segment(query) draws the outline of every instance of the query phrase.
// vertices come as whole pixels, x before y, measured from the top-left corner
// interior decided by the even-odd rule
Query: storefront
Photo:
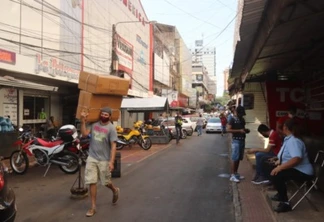
[[[15,125],[20,126],[27,124],[32,125],[36,132],[41,124],[45,123],[48,117],[53,116],[59,125],[69,120],[66,117],[64,110],[74,115],[76,107],[78,91],[77,87],[78,77],[78,72],[69,68],[54,58],[50,58],[47,60],[40,60],[39,54],[34,57],[29,57],[17,54],[13,52],[5,51],[13,58],[11,63],[0,61],[0,95],[1,99],[0,108],[0,116],[9,116]],[[74,105],[72,109],[63,109],[63,105],[68,103]],[[67,98],[70,101],[66,102]]]
[[[237,79],[230,90],[231,95],[247,93],[246,86],[253,82],[264,86],[262,92],[268,108],[264,114],[267,118],[267,123],[271,128],[275,128],[277,119],[287,114],[289,107],[294,105],[297,109],[297,116],[302,119],[298,124],[303,124],[301,137],[305,144],[310,160],[313,161],[318,150],[323,150],[324,140],[323,136],[324,130],[324,68],[323,64],[324,46],[323,41],[324,33],[321,22],[324,18],[324,4],[320,1],[307,1],[307,5],[299,1],[292,2],[286,1],[278,2],[257,0],[254,5],[247,1],[241,1],[240,19],[237,23],[235,54],[230,78]],[[317,184],[320,189],[324,191],[324,177],[323,171]]]

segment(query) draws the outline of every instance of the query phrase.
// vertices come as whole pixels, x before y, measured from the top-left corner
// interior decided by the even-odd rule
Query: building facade
[[[154,62],[154,84],[155,92],[164,97],[167,97],[170,104],[171,109],[177,109],[182,110],[189,106],[189,98],[191,94],[191,54],[178,31],[176,27],[171,25],[156,23],[154,26],[154,49],[155,53]],[[161,60],[162,52],[163,50],[163,60]],[[161,72],[161,62],[163,62],[162,68]],[[169,83],[165,82],[168,78]],[[162,71],[164,76],[160,75]]]
[[[151,26],[139,0],[126,1],[102,0],[65,0],[39,1],[28,0],[24,1],[4,1],[0,10],[0,51],[2,60],[0,60],[0,81],[1,89],[0,96],[11,98],[12,104],[5,99],[1,99],[0,116],[9,115],[16,118],[14,122],[19,125],[26,124],[32,124],[36,127],[46,121],[39,118],[39,113],[44,112],[49,116],[54,116],[60,124],[73,123],[76,108],[78,100],[78,83],[80,70],[101,74],[115,74],[130,79],[129,96],[146,97],[153,94],[152,47],[153,43]],[[117,61],[117,65],[113,66],[113,61]],[[16,90],[8,90],[12,87]]]

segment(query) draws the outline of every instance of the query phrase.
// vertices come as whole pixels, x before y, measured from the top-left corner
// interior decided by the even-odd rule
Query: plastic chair
[[[294,183],[297,187],[298,188],[296,192],[290,197],[289,202],[303,189],[304,189],[304,193],[302,197],[292,206],[292,210],[296,208],[299,203],[305,198],[313,208],[317,211],[319,211],[318,209],[311,201],[307,196],[308,193],[314,188],[316,188],[316,186],[324,166],[324,151],[320,150],[319,150],[316,155],[313,165],[314,169],[314,177],[310,180],[304,181],[301,186],[299,186],[295,183]],[[307,189],[307,184],[311,184],[312,185],[308,188]]]

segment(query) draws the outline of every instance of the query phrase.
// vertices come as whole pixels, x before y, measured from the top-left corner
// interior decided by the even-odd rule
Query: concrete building
[[[180,34],[175,26],[157,23],[154,26],[154,49],[155,53],[154,62],[154,91],[160,95],[168,98],[171,109],[177,109],[182,110],[188,107],[189,103],[189,98],[191,95],[191,75],[192,71],[191,62],[191,54],[184,42]],[[163,60],[161,58],[163,54]],[[160,68],[162,63],[162,69]]]
[[[196,40],[195,42],[195,46],[192,50],[191,48],[190,50],[192,54],[192,61],[195,63],[202,63],[205,67],[208,73],[209,78],[210,76],[210,81],[214,81],[216,85],[217,86],[216,70],[216,48],[214,47],[204,47],[203,40]],[[214,94],[216,95],[217,91],[217,87]],[[214,89],[211,89],[212,93],[214,93]],[[211,84],[211,87],[214,87],[214,84]]]
[[[197,110],[208,103],[208,96],[209,92],[208,85],[208,79],[209,81],[208,73],[205,67],[199,62],[193,62],[192,67],[192,84],[193,92],[191,96],[189,101],[189,105],[191,108],[195,108]]]
[[[224,86],[224,93],[228,93],[228,82],[229,78],[230,68],[226,68],[223,72],[224,78],[224,84],[223,82]]]
[[[0,62],[0,116],[9,115],[13,118],[13,122],[19,125],[26,124],[32,124],[36,128],[46,120],[38,118],[43,109],[48,116],[53,115],[59,123],[68,123],[73,121],[78,98],[78,82],[80,70],[101,74],[109,74],[113,73],[131,80],[128,96],[143,97],[153,95],[153,41],[152,28],[139,0],[125,1],[103,0],[63,0],[41,1],[27,0],[23,1],[3,1],[0,10],[0,27],[1,31],[0,48],[1,57]]]

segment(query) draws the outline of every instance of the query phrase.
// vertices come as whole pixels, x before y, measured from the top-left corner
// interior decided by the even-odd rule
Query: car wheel
[[[188,136],[192,136],[193,134],[193,130],[192,127],[190,131],[189,132],[191,133],[187,133]]]

